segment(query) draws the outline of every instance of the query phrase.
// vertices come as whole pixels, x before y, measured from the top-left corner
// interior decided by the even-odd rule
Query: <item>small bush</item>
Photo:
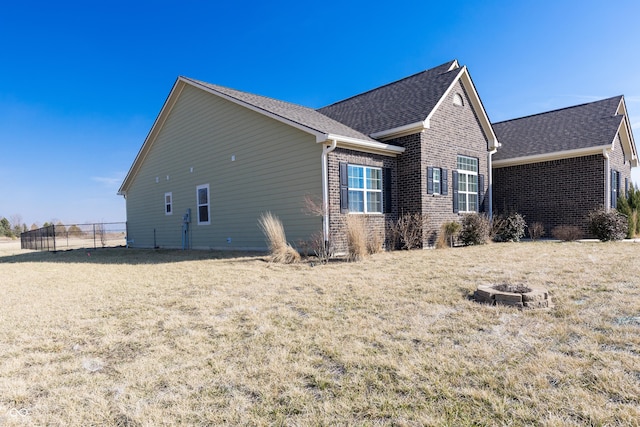
[[[309,240],[299,242],[299,245],[307,255],[313,254],[321,264],[325,264],[329,262],[330,259],[334,257],[335,253],[334,248],[330,240],[325,242],[323,232],[317,232],[312,234]]]
[[[454,246],[454,241],[457,237],[462,227],[460,223],[456,221],[453,221],[442,224],[441,228],[436,244],[436,248],[440,249]]]
[[[559,240],[564,241],[575,241],[581,239],[583,236],[583,232],[579,227],[571,225],[560,225],[555,227],[551,231],[552,237]]]
[[[493,232],[495,241],[502,242],[518,242],[525,235],[526,223],[523,216],[518,213],[513,213],[506,217],[499,217],[494,220]]]
[[[545,235],[545,231],[544,226],[541,222],[532,222],[528,227],[528,234],[532,241],[538,240],[543,236]]]
[[[474,245],[486,244],[490,237],[491,227],[490,222],[486,215],[475,213],[464,214],[462,220],[461,229],[459,237],[461,241],[465,246]]]
[[[367,236],[368,236],[365,217],[357,215],[348,215],[345,220],[348,255],[348,259],[351,261],[358,261],[363,259],[369,255],[367,244]]]
[[[428,216],[420,213],[406,213],[401,215],[396,222],[392,222],[389,227],[392,238],[390,239],[394,242],[393,247],[409,250],[422,247],[423,241],[423,233],[427,226]]]
[[[268,212],[262,214],[259,220],[259,225],[266,237],[272,262],[283,263],[296,263],[300,261],[300,254],[292,247],[287,242],[283,226],[280,220],[274,215]]]
[[[628,229],[628,222],[626,217],[622,214],[613,209],[607,212],[603,207],[589,213],[589,231],[597,238],[602,241],[622,240],[626,237]]]

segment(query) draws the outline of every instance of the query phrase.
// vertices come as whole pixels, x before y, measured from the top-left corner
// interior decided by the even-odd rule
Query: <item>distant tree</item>
[[[55,228],[56,233],[65,233],[67,230],[63,223],[60,221],[59,220],[56,224]]]
[[[78,237],[82,235],[82,231],[76,224],[72,225],[68,228],[68,233],[73,236]]]
[[[0,221],[0,235],[7,237],[13,237],[13,234],[9,220],[7,218],[3,217]]]
[[[31,224],[30,230],[38,230],[36,229],[40,228],[37,223],[32,223],[32,226]]]

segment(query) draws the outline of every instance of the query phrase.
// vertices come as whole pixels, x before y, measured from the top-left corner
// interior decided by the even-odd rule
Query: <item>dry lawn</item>
[[[324,265],[267,263],[262,257],[207,252],[145,251],[120,248],[52,253],[21,252],[0,243],[0,421],[0,425],[293,425],[408,426],[439,425],[640,426],[640,243],[564,243],[536,242],[426,251],[380,253],[358,263],[334,262]],[[478,284],[508,282],[547,286],[556,306],[542,312],[480,305],[467,299]]]

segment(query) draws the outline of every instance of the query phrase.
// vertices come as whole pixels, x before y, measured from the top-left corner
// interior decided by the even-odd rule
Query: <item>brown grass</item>
[[[369,255],[368,240],[369,233],[367,229],[366,217],[358,215],[348,215],[345,220],[345,229],[347,240],[347,255],[349,260],[354,261],[361,261]]]
[[[7,251],[0,259],[0,425],[322,425],[407,426],[442,425],[635,426],[640,416],[640,245],[632,243],[574,243],[538,242],[497,244],[436,251],[388,252],[374,255],[357,264],[336,262],[323,265],[266,263],[260,257],[205,252],[108,249],[46,253]],[[525,311],[475,303],[468,298],[478,284],[539,284],[549,289],[555,305],[554,309]]]

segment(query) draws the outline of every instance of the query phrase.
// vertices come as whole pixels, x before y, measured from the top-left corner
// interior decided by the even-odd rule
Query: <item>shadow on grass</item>
[[[135,249],[123,247],[114,247],[110,248],[84,249],[75,249],[52,252],[37,252],[33,251],[5,256],[0,256],[0,264],[9,263],[38,263],[42,262],[61,263],[83,263],[140,265],[149,264],[159,264],[206,260],[225,260],[236,262],[267,261],[268,257],[264,252],[232,251],[182,250],[160,249]]]

